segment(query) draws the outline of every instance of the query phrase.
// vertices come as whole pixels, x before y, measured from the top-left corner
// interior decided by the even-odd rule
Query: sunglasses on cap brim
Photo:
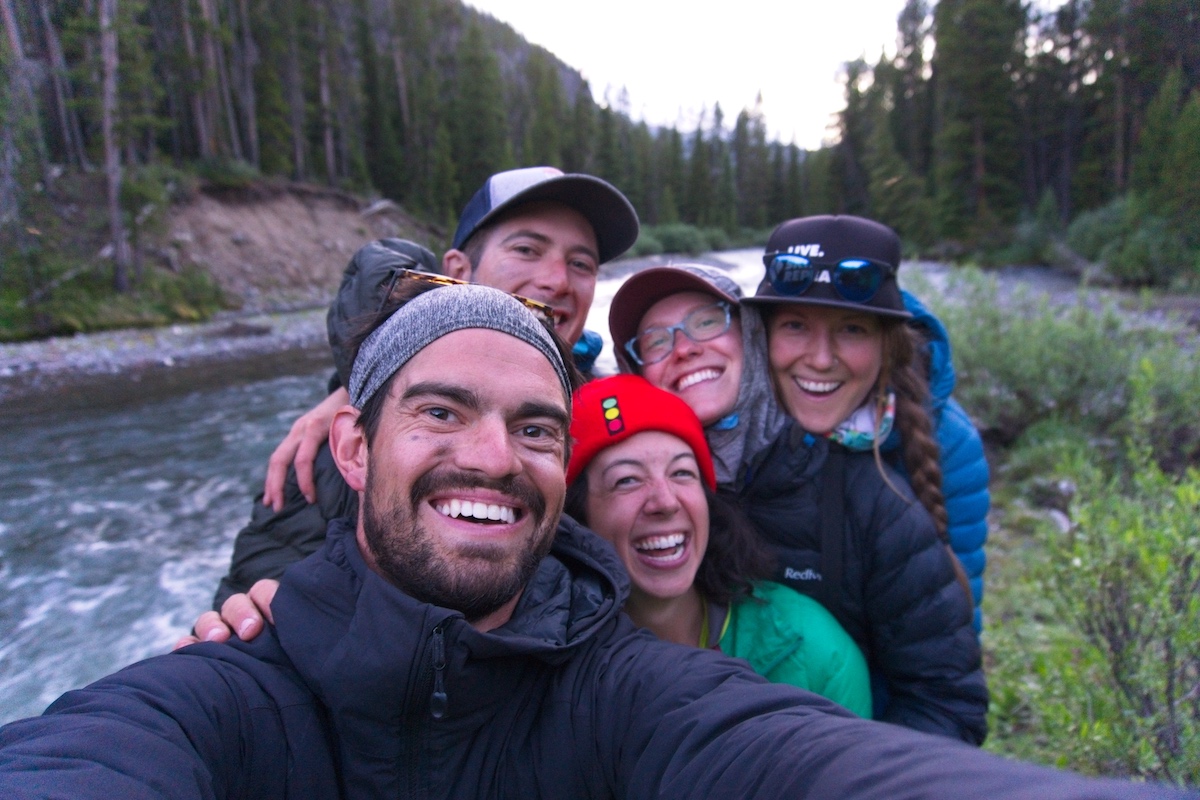
[[[382,311],[403,281],[412,280],[435,286],[472,285],[471,282],[458,279],[443,275],[404,268],[395,271],[392,275],[382,296],[379,310]],[[542,321],[553,327],[555,322],[553,308],[549,305],[524,296],[511,293],[507,293],[531,311]]]
[[[768,279],[777,294],[783,296],[800,296],[818,283],[829,283],[841,298],[851,302],[866,303],[873,298],[886,278],[894,274],[894,269],[891,265],[865,258],[846,258],[832,265],[814,263],[805,256],[786,253],[767,253],[763,257]]]

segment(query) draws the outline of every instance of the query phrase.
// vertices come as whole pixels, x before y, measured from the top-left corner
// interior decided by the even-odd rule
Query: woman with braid
[[[740,299],[740,289],[719,270],[688,265],[647,270],[632,276],[611,301],[610,328],[624,368],[685,399],[704,423],[722,489],[734,497],[776,553],[775,580],[821,600],[863,650],[871,670],[877,718],[979,744],[986,734],[987,694],[963,571],[945,544],[946,509],[923,364],[924,341],[912,330],[895,278],[900,243],[887,227],[856,217],[816,217],[783,223],[771,238],[766,258],[768,273],[755,298]],[[984,467],[982,492],[985,512],[987,475]],[[764,318],[771,345],[763,342]]]

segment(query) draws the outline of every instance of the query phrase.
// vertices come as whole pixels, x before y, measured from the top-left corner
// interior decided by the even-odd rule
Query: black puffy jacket
[[[333,523],[323,553],[288,571],[273,605],[277,625],[249,644],[201,644],[145,661],[59,699],[43,716],[0,727],[0,796],[10,800],[51,797],[148,799],[273,798],[836,798],[860,800],[1006,797],[1113,800],[1177,796],[1160,787],[1100,781],[1001,759],[963,744],[857,718],[822,698],[790,686],[766,683],[742,662],[716,653],[659,641],[618,612],[626,591],[615,554],[599,538],[564,519],[550,557],[543,560],[507,624],[487,633],[476,631],[455,611],[417,602],[365,567],[349,523]]]
[[[778,554],[776,580],[822,601],[861,647],[874,677],[883,681],[885,704],[876,716],[886,721],[980,745],[985,737],[988,699],[979,644],[972,627],[972,604],[956,577],[950,554],[938,537],[932,518],[914,497],[906,481],[887,466],[890,487],[870,453],[851,453],[825,439],[813,439],[793,423],[757,458],[737,501]],[[829,472],[826,467],[832,447],[837,449],[843,462],[843,505],[833,517],[841,520],[840,592],[827,585],[822,560],[822,495]]]

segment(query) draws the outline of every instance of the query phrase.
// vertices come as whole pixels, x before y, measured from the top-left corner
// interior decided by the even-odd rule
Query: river
[[[210,603],[218,579],[226,570],[234,536],[249,516],[251,497],[260,489],[266,458],[297,415],[322,398],[327,368],[314,369],[312,360],[297,359],[299,373],[246,381],[246,370],[208,371],[204,384],[183,393],[137,393],[117,406],[99,405],[84,411],[38,411],[3,420],[0,437],[0,565],[0,697],[0,723],[38,713],[57,696],[141,658],[167,651]],[[760,250],[743,250],[718,254],[738,282],[751,292],[762,274]],[[624,279],[623,275],[600,280],[587,326],[607,337],[608,303]],[[905,266],[938,284],[947,270],[939,265]],[[607,344],[598,369],[615,371],[611,346]]]

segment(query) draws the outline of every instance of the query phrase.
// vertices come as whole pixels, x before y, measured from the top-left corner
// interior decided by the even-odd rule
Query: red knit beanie
[[[570,432],[574,442],[566,477],[568,485],[574,482],[597,454],[641,431],[659,431],[674,435],[689,445],[694,454],[706,485],[712,490],[716,490],[716,479],[710,452],[700,421],[685,401],[673,394],[655,387],[639,375],[622,374],[587,383],[575,393],[572,406],[572,420]]]

